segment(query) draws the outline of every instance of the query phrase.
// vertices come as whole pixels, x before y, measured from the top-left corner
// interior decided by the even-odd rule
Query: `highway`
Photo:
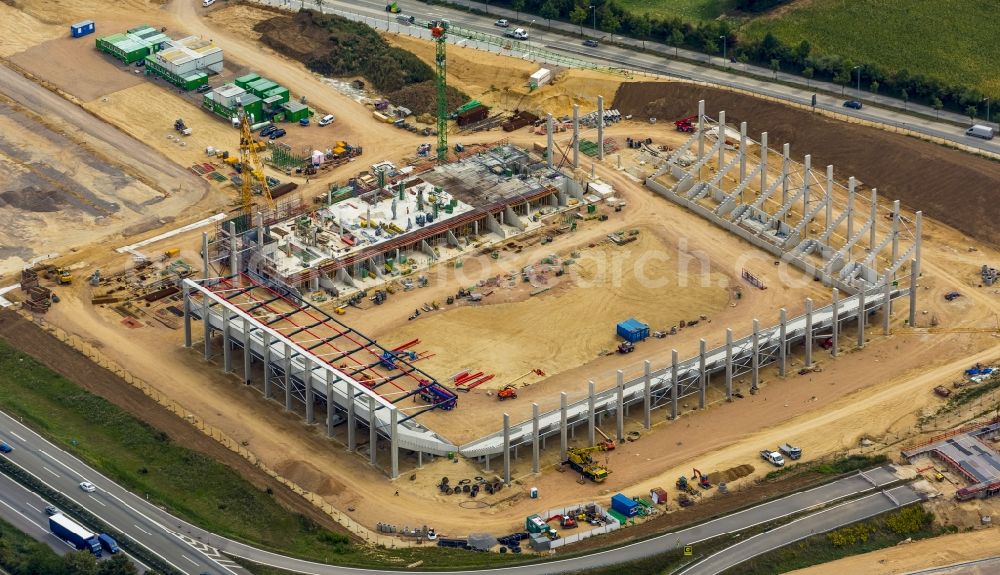
[[[291,571],[313,575],[354,575],[378,573],[382,571],[321,564],[266,551],[207,532],[181,520],[126,490],[44,439],[7,414],[0,413],[0,436],[15,448],[8,458],[117,529],[128,535],[186,575],[243,575],[247,572],[222,555],[219,551],[259,563]],[[485,571],[521,575],[542,575],[607,567],[656,555],[670,550],[808,511],[886,486],[898,480],[890,468],[878,468],[772,501],[702,524],[617,548],[573,558]],[[22,496],[23,489],[3,489],[0,499],[29,518],[34,516],[44,520],[44,515],[15,501],[21,499],[27,504],[33,500]],[[862,499],[872,504],[861,504],[872,514],[884,511],[886,497],[879,492],[879,497]],[[86,479],[98,487],[96,493],[85,493],[77,485]],[[472,575],[483,571],[451,571],[459,575]],[[28,532],[39,527],[18,524]]]
[[[57,553],[61,555],[75,549],[54,535],[49,531],[47,516],[43,510],[48,504],[38,495],[22,486],[18,483],[4,474],[0,474],[0,517],[31,537],[46,544]]]
[[[883,492],[876,492],[861,498],[848,501],[756,535],[718,552],[680,572],[680,575],[715,575],[752,558],[777,549],[818,533],[824,533],[921,500],[922,496],[907,485],[902,485]]]
[[[809,105],[813,95],[817,94],[817,108],[836,112],[870,121],[911,130],[1000,155],[1000,139],[988,141],[963,135],[966,128],[908,114],[903,108],[930,117],[939,113],[929,107],[884,96],[877,96],[877,105],[871,105],[871,94],[863,94],[865,106],[861,111],[842,107],[846,99],[858,98],[855,91],[848,89],[844,96],[832,96],[818,91],[836,94],[842,91],[842,86],[815,80],[807,86],[803,77],[778,72],[776,83],[764,78],[773,77],[773,72],[762,67],[725,63],[735,69],[756,75],[751,77],[704,65],[709,61],[721,66],[723,59],[681,49],[681,56],[697,62],[673,60],[674,48],[646,41],[648,53],[631,50],[629,46],[639,47],[640,42],[619,36],[613,40],[624,47],[602,43],[598,48],[588,48],[582,45],[579,27],[567,23],[554,21],[551,29],[542,29],[546,21],[542,18],[521,12],[521,21],[535,22],[529,25],[522,23],[530,32],[529,49],[541,47],[600,66],[627,69],[646,74],[677,77],[741,89],[799,104]],[[515,11],[489,6],[490,16],[478,16],[470,12],[439,6],[431,6],[415,0],[399,3],[403,13],[421,20],[446,19],[453,25],[472,31],[502,36],[503,30],[493,24],[500,17],[514,21]],[[343,11],[375,18],[391,31],[404,30],[393,17],[387,17],[384,0],[327,0],[322,3],[324,12]],[[942,119],[968,126],[968,116],[943,111],[938,114]],[[256,0],[262,4],[299,8],[299,0],[287,5],[284,0]],[[595,32],[584,25],[584,35],[607,40],[604,32]],[[483,4],[466,0],[451,0],[451,2],[483,9]],[[306,8],[317,9],[315,1],[303,0]],[[707,104],[710,115],[716,111],[709,100]],[[752,131],[766,130],[766,126],[750,127]],[[614,94],[607,94],[608,106]]]
[[[186,525],[147,501],[134,495],[66,452],[60,449],[5,413],[0,412],[0,437],[15,449],[4,456],[114,528],[125,533],[179,571],[189,575],[241,575],[247,572],[224,557],[214,557],[182,538]],[[33,536],[39,525],[48,526],[41,498],[22,496],[24,490],[19,488],[0,492],[0,507],[13,508],[24,515],[21,519],[38,523],[23,529]],[[98,487],[94,493],[85,493],[78,484],[86,480]],[[3,474],[4,481],[13,482]],[[17,526],[24,528],[23,522]]]

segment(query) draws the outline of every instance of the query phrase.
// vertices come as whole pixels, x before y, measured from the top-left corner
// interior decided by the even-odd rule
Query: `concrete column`
[[[326,431],[328,439],[334,437],[334,429],[335,403],[333,399],[333,373],[327,370],[325,383],[326,391]],[[348,448],[349,450],[354,451],[356,447],[354,427],[350,424],[354,422],[354,416],[352,404],[354,402],[349,401]],[[349,397],[352,386],[348,382],[347,387]]]
[[[760,159],[762,167],[760,174],[760,191],[762,194],[767,187],[768,161],[767,163],[768,147],[768,132],[761,132],[760,153]]]
[[[573,168],[579,168],[579,105],[575,104],[574,103],[573,108]]]
[[[698,105],[697,131],[698,153],[698,157],[699,159],[704,157],[704,126],[705,104],[705,100],[699,100]]]
[[[619,442],[624,442],[624,420],[625,416],[624,407],[624,375],[622,370],[617,370],[617,400],[616,404],[617,408],[616,418],[617,440]]]
[[[869,235],[869,249],[874,250],[877,244],[876,243],[878,217],[877,212],[877,189],[873,188],[871,194],[870,218],[872,222]],[[874,263],[877,267],[877,258]]]
[[[746,122],[741,122],[740,127],[740,144],[739,155],[740,159],[739,164],[739,178],[741,183],[746,179],[746,157],[747,135],[747,126]]]
[[[203,232],[202,241],[202,257],[203,259],[202,276],[203,279],[208,279],[209,275],[209,255],[208,248],[209,244],[207,232]]]
[[[916,319],[917,292],[918,286],[918,278],[917,259],[911,260],[910,279],[909,308],[909,316],[908,321],[911,328],[915,327]]]
[[[212,333],[210,317],[210,298],[203,295],[202,302],[202,317],[204,332],[204,359],[208,362],[211,358],[211,333]]]
[[[350,451],[356,451],[357,447],[356,435],[357,429],[356,400],[357,391],[355,385],[349,381],[345,381],[346,391],[346,399],[347,403],[346,407],[347,415],[347,446]],[[328,380],[332,380],[332,372],[328,372]]]
[[[264,393],[265,399],[270,399],[272,394],[271,367],[271,333],[265,330],[262,332],[263,342],[264,387]]]
[[[725,150],[725,141],[726,137],[725,126],[725,111],[719,111],[719,124],[718,122],[719,137],[722,142],[719,146],[718,153],[718,170],[721,171],[724,164]],[[720,180],[720,186],[723,184]]]
[[[375,413],[376,402],[374,396],[368,396],[369,438],[370,462],[373,466],[377,465],[377,445],[378,441],[377,426],[377,419]]]
[[[505,484],[509,486],[511,482],[511,464],[510,441],[510,419],[509,414],[505,413],[503,415],[503,474]]]
[[[899,255],[899,225],[901,216],[900,215],[900,204],[899,200],[895,200],[893,204],[892,232],[892,244],[891,261],[890,266],[895,266]]]
[[[598,96],[598,117],[597,121],[598,131],[598,160],[603,160],[605,155],[603,142],[604,138],[604,101],[603,96]]]
[[[755,317],[752,321],[752,377],[751,386],[754,390],[759,387],[760,350],[759,327],[759,321]]]
[[[567,430],[567,396],[566,392],[560,392],[560,462],[566,461],[567,456],[568,443]]]
[[[832,211],[833,191],[833,185],[834,181],[833,172],[834,170],[833,165],[828,165],[826,169],[826,196],[825,227],[829,227],[833,219]]]
[[[706,341],[702,338],[699,342],[699,408],[703,410],[706,406],[707,382],[708,379],[706,361]]]
[[[233,279],[237,278],[239,274],[239,256],[235,222],[231,221],[230,220],[228,234],[229,232],[230,268],[230,274]]]
[[[291,348],[289,344],[285,342],[284,349],[284,376],[285,398],[285,411],[292,411],[292,395],[291,390],[292,386],[291,373]]]
[[[644,363],[644,382],[643,397],[644,429],[648,431],[651,427],[651,362],[647,359]]]
[[[788,193],[788,182],[790,167],[790,144],[786,142],[783,147],[782,172],[781,170],[782,183],[781,187],[782,191],[782,195],[781,204],[783,205],[787,201]]]
[[[533,473],[540,473],[540,464],[539,460],[540,456],[539,437],[539,407],[537,403],[532,403],[532,467]]]
[[[859,299],[858,314],[858,342],[857,344],[859,348],[863,348],[865,340],[864,333],[866,321],[865,304],[865,292],[867,288],[867,284],[863,282],[858,295]]]
[[[813,303],[811,298],[806,298],[805,303],[805,368],[810,369],[812,365],[813,333]]]
[[[726,331],[725,367],[725,379],[726,397],[727,401],[732,401],[733,360],[732,355],[733,334],[731,328],[727,328]]]
[[[391,466],[391,479],[395,479],[399,477],[399,458],[398,435],[398,410],[393,408],[390,412],[390,444]]]
[[[804,158],[803,187],[802,206],[802,218],[805,219],[805,217],[809,211],[810,191],[811,181],[811,155],[807,154]]]
[[[231,359],[232,351],[230,316],[230,309],[224,306],[221,311],[222,315],[223,351],[224,362],[223,360],[224,372],[229,373],[232,371]]]
[[[550,113],[547,117],[546,128],[547,126],[547,167],[552,170],[553,167],[554,148],[553,141],[553,118]]]
[[[853,235],[853,212],[855,196],[856,181],[854,175],[849,178],[848,184],[847,217],[847,239],[849,240]]]
[[[778,368],[780,376],[786,376],[787,358],[787,313],[785,308],[781,308],[779,318],[779,347]]]
[[[885,271],[884,290],[882,310],[883,316],[883,329],[886,336],[890,335],[891,305],[891,301],[892,281],[890,276],[891,270],[887,267]]]
[[[678,387],[679,383],[678,379],[678,351],[673,348],[671,355],[672,356],[671,363],[671,419],[676,420],[678,416]]]
[[[839,288],[833,288],[832,293],[832,355],[836,358],[838,354],[839,324]]]
[[[244,317],[242,320],[242,340],[244,365],[243,369],[245,384],[249,386],[252,382],[251,370],[252,356],[250,352],[250,321]]]
[[[315,396],[311,377],[312,373],[310,369],[307,368],[302,374],[305,388],[305,403],[306,407],[305,411],[307,424],[311,425],[315,423],[315,410],[314,406],[315,402]]]
[[[595,385],[592,380],[588,382],[588,445],[595,445],[595,439]]]
[[[190,293],[188,287],[184,285],[183,292],[184,334],[185,338],[184,346],[188,348],[192,347],[192,337],[191,314],[191,302]]]

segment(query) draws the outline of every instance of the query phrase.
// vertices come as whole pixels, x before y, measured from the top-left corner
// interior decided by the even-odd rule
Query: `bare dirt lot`
[[[853,175],[870,187],[876,187],[883,197],[901,200],[906,207],[916,209],[976,239],[998,245],[993,229],[1000,216],[1000,203],[995,201],[995,191],[1000,184],[1000,172],[997,163],[916,139],[863,126],[841,122],[819,115],[724,90],[677,83],[628,83],[621,86],[612,106],[639,119],[653,117],[668,120],[696,115],[698,99],[705,99],[708,114],[715,117],[718,110],[725,110],[728,123],[738,126],[741,121],[747,121],[748,132],[756,137],[762,131],[768,131],[771,147],[778,148],[785,142],[790,143],[793,156],[800,160],[803,154],[812,154],[813,166],[834,165],[839,174]]]

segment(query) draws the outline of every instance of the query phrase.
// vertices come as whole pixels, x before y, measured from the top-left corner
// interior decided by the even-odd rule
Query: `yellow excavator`
[[[71,273],[68,269],[64,268],[57,268],[55,272],[55,276],[57,281],[59,285],[70,285],[73,281],[73,277]]]
[[[598,464],[592,458],[591,453],[604,450],[602,446],[594,446],[583,448],[571,448],[567,450],[567,464],[580,473],[583,477],[596,483],[600,483],[606,480],[609,472],[605,467]]]

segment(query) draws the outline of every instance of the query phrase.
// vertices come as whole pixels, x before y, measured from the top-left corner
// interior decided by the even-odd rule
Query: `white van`
[[[217,0],[203,0],[203,7],[208,7],[212,6],[215,2]]]
[[[988,140],[992,139],[994,136],[994,130],[991,126],[979,125],[973,125],[964,133],[968,136],[979,137]]]
[[[318,125],[321,126],[326,126],[334,122],[335,118],[333,114],[329,114],[324,116],[319,120]]]

